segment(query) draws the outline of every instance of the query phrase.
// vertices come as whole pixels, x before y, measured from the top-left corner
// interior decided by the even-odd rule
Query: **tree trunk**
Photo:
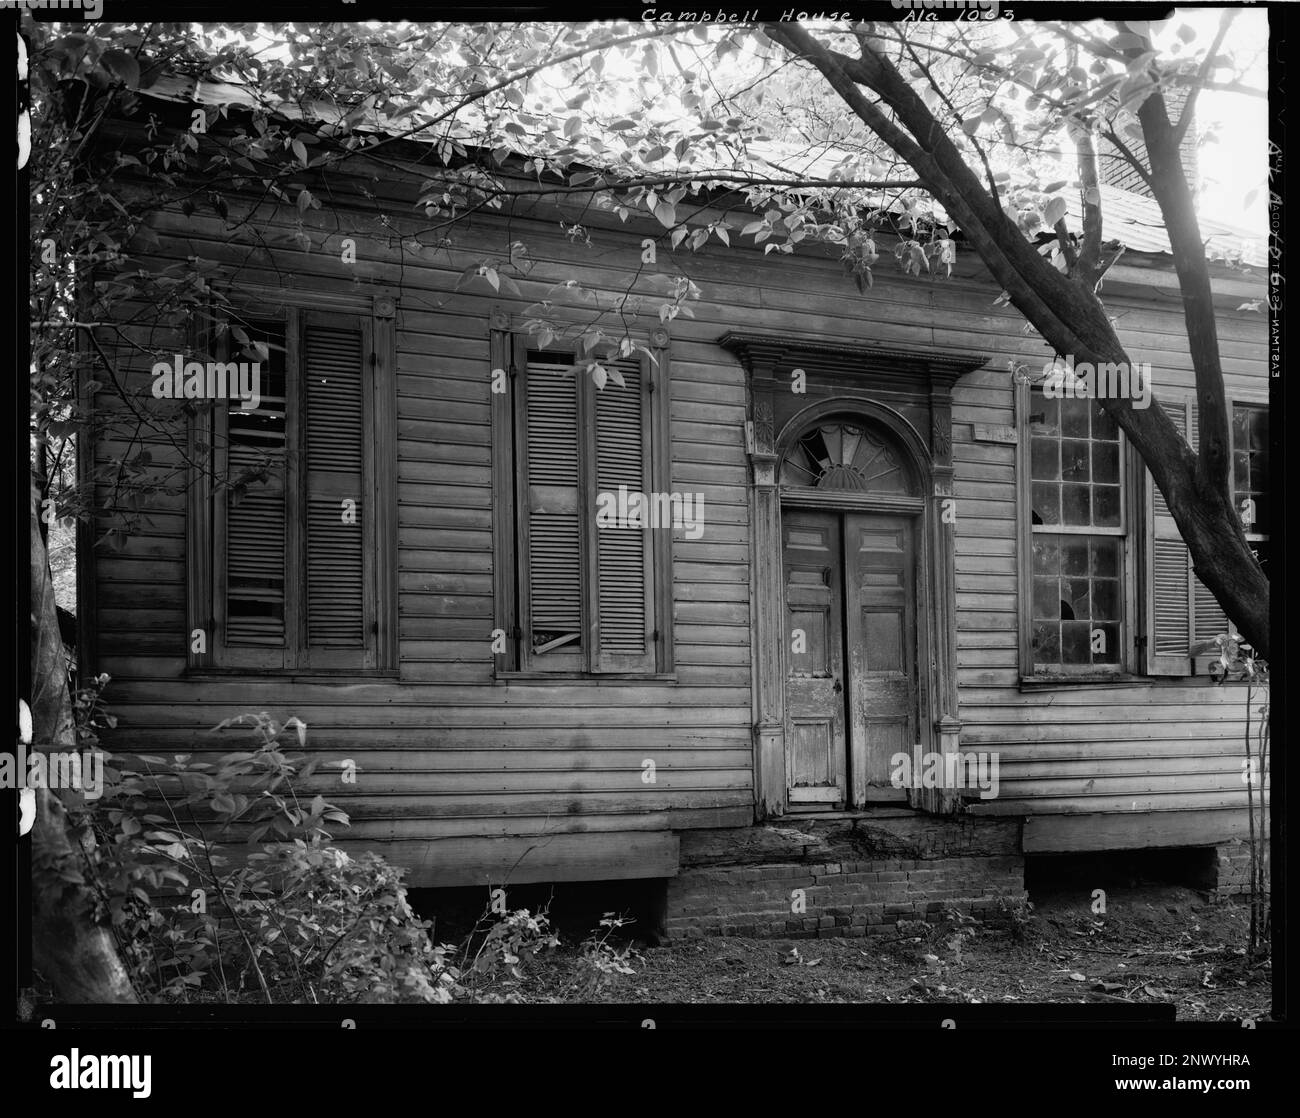
[[[61,1003],[119,1003],[137,1000],[109,929],[92,923],[91,910],[93,898],[82,877],[85,866],[80,839],[69,825],[68,813],[60,797],[80,797],[76,791],[37,789],[32,858],[33,926],[33,963]],[[36,491],[33,487],[31,500],[32,678],[33,749],[71,751],[77,747],[63,648],[59,629],[47,552],[39,528]]]
[[[1138,110],[1153,162],[1153,189],[1165,219],[1183,299],[1199,403],[1200,453],[1194,455],[1161,407],[1134,409],[1131,400],[1100,400],[1148,466],[1189,549],[1197,575],[1261,657],[1269,656],[1269,582],[1251,553],[1239,517],[1228,495],[1227,408],[1214,321],[1213,293],[1193,209],[1161,97],[1149,97]],[[798,23],[764,23],[766,36],[817,68],[849,108],[914,170],[925,188],[942,203],[1013,303],[1058,355],[1072,355],[1075,361],[1132,365],[1094,289],[1096,277],[1064,277],[1039,254],[1004,213],[931,111],[890,60],[860,37],[861,55],[858,59],[828,48]]]

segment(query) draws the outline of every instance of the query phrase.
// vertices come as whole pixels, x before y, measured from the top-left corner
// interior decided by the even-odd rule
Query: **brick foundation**
[[[875,856],[864,860],[860,850],[843,850],[835,861],[812,861],[806,858],[727,865],[708,858],[703,865],[685,866],[667,885],[666,934],[674,938],[720,935],[796,938],[840,936],[859,937],[890,932],[899,921],[933,918],[949,908],[976,914],[994,909],[1002,898],[1013,904],[1026,899],[1023,857],[1003,843],[996,853],[947,855],[933,843],[911,851],[920,857]],[[840,843],[822,843],[800,849],[834,849]],[[803,890],[801,905],[796,890]]]
[[[1223,898],[1239,895],[1247,895],[1251,892],[1250,871],[1250,848],[1248,842],[1240,839],[1214,847],[1215,863],[1214,881],[1211,891],[1216,897]]]

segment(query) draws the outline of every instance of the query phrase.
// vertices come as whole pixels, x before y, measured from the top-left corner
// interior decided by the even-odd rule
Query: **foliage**
[[[559,942],[544,912],[487,913],[463,945],[431,942],[430,924],[412,912],[399,871],[374,852],[352,856],[332,844],[331,825],[347,826],[347,815],[319,795],[304,803],[295,789],[317,769],[316,761],[286,750],[306,745],[306,726],[294,717],[281,724],[264,713],[229,718],[213,731],[244,728],[254,737],[252,748],[224,754],[212,763],[190,755],[110,757],[103,796],[87,803],[77,822],[97,840],[83,854],[97,900],[92,919],[111,926],[139,994],[161,1000],[259,997],[268,1001],[423,1003],[515,1001],[523,965]],[[82,743],[94,742],[96,726],[114,724],[100,697],[107,675],[79,694],[76,709]],[[248,848],[243,858],[236,857],[236,841]]]
[[[304,804],[294,786],[311,775],[316,763],[286,751],[286,742],[305,745],[305,726],[295,718],[281,724],[262,713],[228,720],[216,728],[247,727],[255,739],[252,749],[224,754],[213,763],[189,756],[113,758],[102,798],[87,805],[84,821],[98,840],[87,856],[99,896],[97,919],[112,924],[139,988],[163,998],[215,995],[228,1000],[256,986],[264,999],[419,1001],[450,1000],[438,953],[428,941],[427,926],[410,909],[398,871],[374,853],[353,857],[330,845],[328,825],[348,823],[346,815],[319,795]],[[232,857],[236,833],[249,846],[271,837],[243,860]]]
[[[83,686],[73,691],[71,697],[73,718],[76,729],[78,749],[94,748],[99,745],[101,731],[115,728],[117,724],[116,716],[109,712],[102,699],[102,693],[111,678],[106,672],[93,677]]]
[[[599,925],[582,944],[580,952],[580,965],[579,996],[588,1001],[593,1000],[608,986],[623,977],[636,974],[634,963],[643,957],[630,943],[619,946],[611,940],[622,928],[633,922],[632,918],[607,911],[599,921]]]

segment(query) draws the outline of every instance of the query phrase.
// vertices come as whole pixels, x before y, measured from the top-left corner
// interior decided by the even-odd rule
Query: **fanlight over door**
[[[779,481],[781,486],[895,495],[915,495],[916,487],[897,450],[863,426],[846,421],[829,421],[810,428],[802,434],[787,454],[781,466]]]

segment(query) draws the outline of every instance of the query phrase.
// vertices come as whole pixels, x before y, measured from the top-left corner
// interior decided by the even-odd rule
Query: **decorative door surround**
[[[759,820],[783,815],[786,803],[784,720],[785,657],[788,647],[783,605],[781,503],[816,508],[919,513],[918,532],[923,554],[918,591],[920,655],[920,751],[950,753],[959,748],[955,597],[955,525],[945,522],[943,501],[953,495],[951,396],[955,380],[987,363],[987,356],[936,350],[891,348],[864,343],[833,343],[756,333],[729,332],[718,343],[740,359],[748,375],[750,416],[745,429],[752,474],[751,509],[754,724],[756,801]],[[834,416],[861,421],[888,435],[923,481],[921,505],[896,497],[782,485],[778,478],[781,461],[811,424]],[[951,810],[956,802],[941,790],[917,789],[909,797],[913,806],[935,812]]]

